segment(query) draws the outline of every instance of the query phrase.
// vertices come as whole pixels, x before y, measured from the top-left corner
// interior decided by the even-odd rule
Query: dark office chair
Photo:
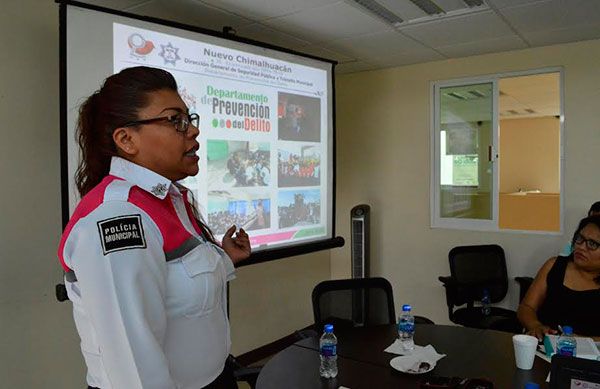
[[[262,367],[249,367],[245,366],[238,361],[235,357],[230,354],[226,360],[226,364],[233,372],[236,382],[246,382],[250,387],[252,389],[256,388],[256,382],[259,374]]]
[[[490,313],[486,316],[482,311],[482,307],[474,304],[482,299],[485,290],[489,292],[490,303],[498,303],[504,299],[508,290],[508,279],[504,251],[499,245],[478,245],[476,246],[461,246],[453,248],[449,253],[450,277],[438,277],[446,289],[446,298],[449,317],[452,322],[468,327],[500,330],[514,333],[521,332],[521,327],[516,317],[516,311],[490,306]],[[467,307],[453,309],[463,305]]]
[[[518,282],[519,286],[519,302],[521,302],[526,294],[534,279],[535,278],[529,277],[516,277],[513,279]]]
[[[600,386],[600,361],[597,361],[558,355],[554,355],[551,360],[550,389],[560,389],[577,387],[578,388],[590,388]]]
[[[390,283],[384,278],[377,277],[373,278],[364,278],[323,281],[314,288],[312,294],[312,301],[316,331],[322,330],[324,324],[329,323],[334,324],[335,328],[359,327],[388,324],[396,324],[396,318],[392,287]],[[431,320],[418,316],[414,318],[417,324],[434,324]]]

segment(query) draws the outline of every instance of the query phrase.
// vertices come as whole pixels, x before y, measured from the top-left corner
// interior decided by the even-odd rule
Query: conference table
[[[398,355],[382,351],[392,344],[397,336],[396,325],[388,325],[340,330],[335,330],[338,341],[338,376],[333,379],[322,379],[319,375],[319,337],[307,338],[299,341],[275,355],[262,369],[257,382],[257,389],[302,389],[325,388],[337,389],[342,386],[352,389],[419,388],[419,381],[431,376],[473,378],[484,378],[493,382],[496,389],[524,389],[526,382],[537,382],[542,389],[547,388],[546,378],[550,370],[550,364],[536,356],[532,370],[523,370],[516,368],[511,334],[492,330],[485,330],[454,326],[420,324],[416,326],[415,343],[422,346],[430,344],[441,354],[446,354],[431,372],[420,375],[412,375],[400,372],[390,366],[390,360]]]

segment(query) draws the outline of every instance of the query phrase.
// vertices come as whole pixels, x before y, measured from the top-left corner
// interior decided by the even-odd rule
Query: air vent
[[[515,110],[508,110],[509,113],[513,115],[519,115],[519,112]]]
[[[532,114],[536,113],[536,111],[532,109],[528,108],[524,110],[527,111],[525,112]]]
[[[381,19],[387,23],[395,27],[399,26],[404,20],[380,4],[373,0],[352,0],[373,15]]]
[[[483,0],[463,0],[463,1],[467,6],[472,7],[478,7],[483,5],[484,4]]]
[[[422,10],[429,15],[436,15],[445,13],[443,9],[441,8],[436,4],[430,0],[410,0],[410,1]]]

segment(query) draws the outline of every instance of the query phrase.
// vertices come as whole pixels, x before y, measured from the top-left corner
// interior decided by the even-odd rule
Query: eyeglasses
[[[154,123],[164,121],[166,121],[174,125],[176,131],[182,133],[187,133],[190,123],[197,127],[199,126],[199,115],[195,113],[191,114],[179,113],[178,114],[161,117],[147,119],[129,122],[122,126],[125,127],[130,127],[138,125]]]
[[[593,251],[597,250],[600,246],[600,242],[590,239],[584,237],[580,234],[577,234],[574,238],[573,243],[574,241],[574,244],[580,245],[585,243],[586,247],[590,250]]]

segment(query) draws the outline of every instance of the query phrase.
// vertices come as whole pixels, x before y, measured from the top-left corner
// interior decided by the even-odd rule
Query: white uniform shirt
[[[233,263],[221,248],[205,241],[198,226],[192,218],[186,195],[167,179],[145,168],[116,157],[112,159],[110,175],[82,199],[64,232],[59,249],[59,256],[67,273],[66,284],[69,297],[73,304],[75,324],[81,339],[81,349],[88,368],[87,384],[104,389],[134,389],[141,388],[172,389],[199,389],[212,382],[221,372],[230,350],[230,339],[227,309],[226,282],[235,277]]]

